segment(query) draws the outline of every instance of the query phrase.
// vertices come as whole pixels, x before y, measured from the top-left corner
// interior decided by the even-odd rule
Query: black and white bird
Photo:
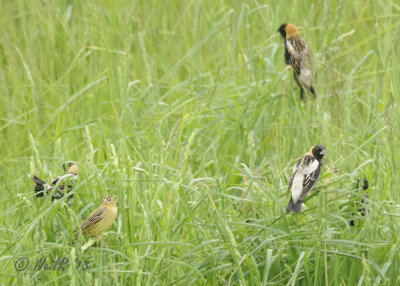
[[[300,99],[303,100],[304,98],[304,89],[315,98],[316,94],[313,86],[313,82],[314,78],[313,73],[312,62],[309,50],[305,42],[298,31],[296,26],[290,23],[286,23],[281,25],[278,31],[281,35],[283,39],[285,49],[284,58],[286,65],[292,66],[294,78],[296,82],[300,89]]]
[[[52,195],[52,202],[55,199],[61,199],[64,195],[65,186],[67,186],[67,193],[70,193],[72,191],[74,183],[77,180],[79,167],[74,163],[68,163],[68,173],[59,176],[52,181],[51,185],[46,183],[46,182],[34,175],[33,180],[35,183],[35,191],[37,199],[44,196],[44,192],[46,189],[46,194],[49,193],[57,186]],[[68,201],[73,198],[73,194],[68,195]],[[63,164],[64,171],[66,171],[66,164]]]
[[[288,191],[288,194],[291,188],[291,197],[286,209],[287,214],[292,211],[297,213],[301,211],[302,203],[303,200],[308,193],[315,185],[320,175],[321,170],[323,163],[322,159],[326,153],[326,148],[322,145],[315,145],[301,158],[297,162],[294,166],[292,175],[289,184],[287,193]]]
[[[367,201],[369,197],[368,198],[368,193],[365,193],[366,190],[368,190],[369,185],[368,181],[364,176],[363,181],[362,191],[361,195],[359,192],[360,190],[359,185],[360,181],[358,180],[357,179],[356,192],[357,194],[355,200],[354,206],[358,211],[361,216],[365,216],[368,212],[368,206],[367,208],[368,203]],[[354,217],[355,213],[353,211],[352,215],[353,219],[350,220],[350,226],[354,226],[355,224]]]

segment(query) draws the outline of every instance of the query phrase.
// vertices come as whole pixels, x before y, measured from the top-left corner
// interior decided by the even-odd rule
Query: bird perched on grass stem
[[[368,180],[365,178],[363,178],[362,194],[360,196],[359,191],[360,190],[359,185],[360,181],[358,180],[357,179],[356,191],[358,194],[357,198],[356,199],[355,206],[358,210],[361,216],[365,216],[369,210],[366,208],[368,203],[367,201],[368,199],[368,194],[364,192],[367,190],[368,190],[369,184],[368,185]],[[350,222],[350,226],[354,226],[356,224],[355,223],[354,219],[351,219]],[[354,216],[355,215],[353,211],[352,216]]]
[[[304,89],[316,99],[316,94],[313,85],[313,78],[312,63],[310,53],[307,46],[305,42],[294,25],[289,23],[284,23],[286,24],[281,25],[278,31],[282,36],[285,48],[285,52],[284,57],[286,65],[290,65],[292,67],[295,81],[300,88],[300,99],[303,100],[304,96]]]
[[[110,196],[105,196],[101,205],[101,206],[94,210],[82,223],[80,227],[82,234],[89,235],[93,236],[96,239],[112,225],[117,215],[117,209],[116,202],[114,198]]]
[[[297,162],[294,166],[291,178],[289,184],[287,192],[289,192],[291,188],[291,197],[286,209],[287,213],[294,211],[297,213],[301,211],[302,201],[308,193],[315,185],[320,175],[321,170],[323,163],[322,159],[326,153],[326,148],[322,145],[315,145],[301,158]]]
[[[44,192],[46,188],[46,193],[50,193],[55,187],[58,187],[54,191],[52,195],[52,202],[55,199],[61,199],[64,195],[65,184],[67,187],[67,193],[71,192],[73,188],[73,184],[76,180],[78,175],[79,167],[74,163],[68,163],[68,174],[61,175],[56,178],[52,181],[51,185],[47,184],[46,182],[34,175],[33,180],[35,183],[35,191],[37,199],[44,196]],[[73,194],[70,194],[67,199],[68,201],[73,198]],[[66,164],[61,165],[65,172],[66,168]]]

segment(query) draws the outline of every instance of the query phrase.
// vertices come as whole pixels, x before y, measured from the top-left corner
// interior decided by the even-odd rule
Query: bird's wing
[[[310,53],[306,44],[302,39],[302,44],[303,48],[301,52],[301,59],[303,63],[304,61],[304,65],[307,65],[311,70],[312,68],[312,61]]]
[[[291,56],[293,58],[298,61],[300,61],[302,56],[301,52],[303,51],[304,47],[304,43],[301,39],[300,37],[291,37],[286,39],[286,44],[288,52]]]
[[[308,164],[308,166],[304,173],[305,174],[303,182],[303,191],[301,197],[301,199],[305,197],[309,191],[313,188],[315,184],[318,180],[323,162],[322,160],[320,161],[313,159],[313,161]]]
[[[95,225],[100,221],[101,221],[104,216],[107,209],[101,206],[96,209],[82,222],[81,227],[82,233],[85,233],[88,229],[91,226]]]
[[[299,166],[303,158],[300,158],[293,167],[292,175],[290,180],[289,183],[287,191],[287,193],[286,197],[288,196],[289,192],[290,189],[293,183],[293,180],[298,170],[298,166]]]
[[[56,185],[59,180],[64,176],[62,175],[59,176],[52,181],[52,185]]]
[[[285,48],[284,56],[285,64],[287,65],[291,65],[291,61],[292,61],[290,53],[288,51],[286,40],[284,40],[284,44]]]
[[[289,63],[292,67],[297,75],[300,73],[300,66],[302,58],[302,51],[304,47],[302,42],[299,37],[291,37],[286,40],[286,47],[287,51],[290,56],[289,59]]]
[[[313,74],[312,63],[310,55],[306,46],[302,52],[302,55],[301,60],[299,64],[300,72],[299,78],[303,85],[304,85],[308,88],[311,86],[313,78]]]
[[[56,199],[60,199],[64,197],[65,187],[66,185],[67,193],[70,193],[72,191],[73,187],[74,186],[69,183],[67,184],[61,184],[61,185],[57,187],[52,196],[52,200]],[[48,190],[49,193],[53,187],[54,189],[54,186],[52,186],[51,189]]]
[[[46,184],[46,182],[42,180],[35,175],[34,174],[32,178],[34,182],[38,185],[42,185]]]
[[[61,175],[54,179],[52,183],[54,185],[58,183],[62,183],[64,181],[68,178],[73,179],[75,179],[76,175],[72,174],[64,174],[66,175]]]

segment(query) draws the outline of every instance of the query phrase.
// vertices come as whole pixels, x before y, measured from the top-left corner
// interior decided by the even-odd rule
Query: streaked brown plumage
[[[300,88],[300,99],[302,100],[304,97],[304,89],[315,98],[316,94],[313,85],[313,78],[312,63],[310,54],[307,46],[305,42],[294,25],[290,23],[282,24],[278,30],[283,38],[285,49],[284,59],[286,64],[291,66],[293,70],[294,78],[297,84]]]
[[[52,195],[52,202],[55,199],[61,199],[64,195],[65,183],[68,179],[67,188],[67,193],[71,192],[73,188],[73,185],[77,178],[79,169],[75,163],[68,163],[69,168],[68,170],[68,174],[61,175],[56,178],[52,181],[51,185],[47,184],[46,182],[34,175],[32,179],[35,183],[35,191],[37,199],[44,196],[44,191],[46,187],[46,193],[50,193],[54,188],[56,186],[58,186]],[[68,201],[73,198],[73,194],[70,194],[67,199]],[[65,164],[62,165],[64,171],[66,168]]]
[[[110,196],[106,196],[103,200],[102,205],[96,209],[82,222],[81,227],[81,232],[86,235],[90,235],[96,238],[110,227],[114,222],[117,215],[117,208],[116,203],[114,198]]]

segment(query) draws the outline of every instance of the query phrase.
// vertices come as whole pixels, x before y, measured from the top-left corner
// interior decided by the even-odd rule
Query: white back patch
[[[298,201],[300,197],[303,190],[303,182],[304,176],[301,172],[297,172],[293,179],[292,188],[292,200],[294,204]]]
[[[311,174],[316,171],[319,166],[319,161],[314,159],[314,160],[306,169],[305,167],[302,173],[299,169],[293,179],[292,186],[292,197],[293,203],[296,203],[301,197],[303,190],[303,183],[306,176],[307,178]]]

